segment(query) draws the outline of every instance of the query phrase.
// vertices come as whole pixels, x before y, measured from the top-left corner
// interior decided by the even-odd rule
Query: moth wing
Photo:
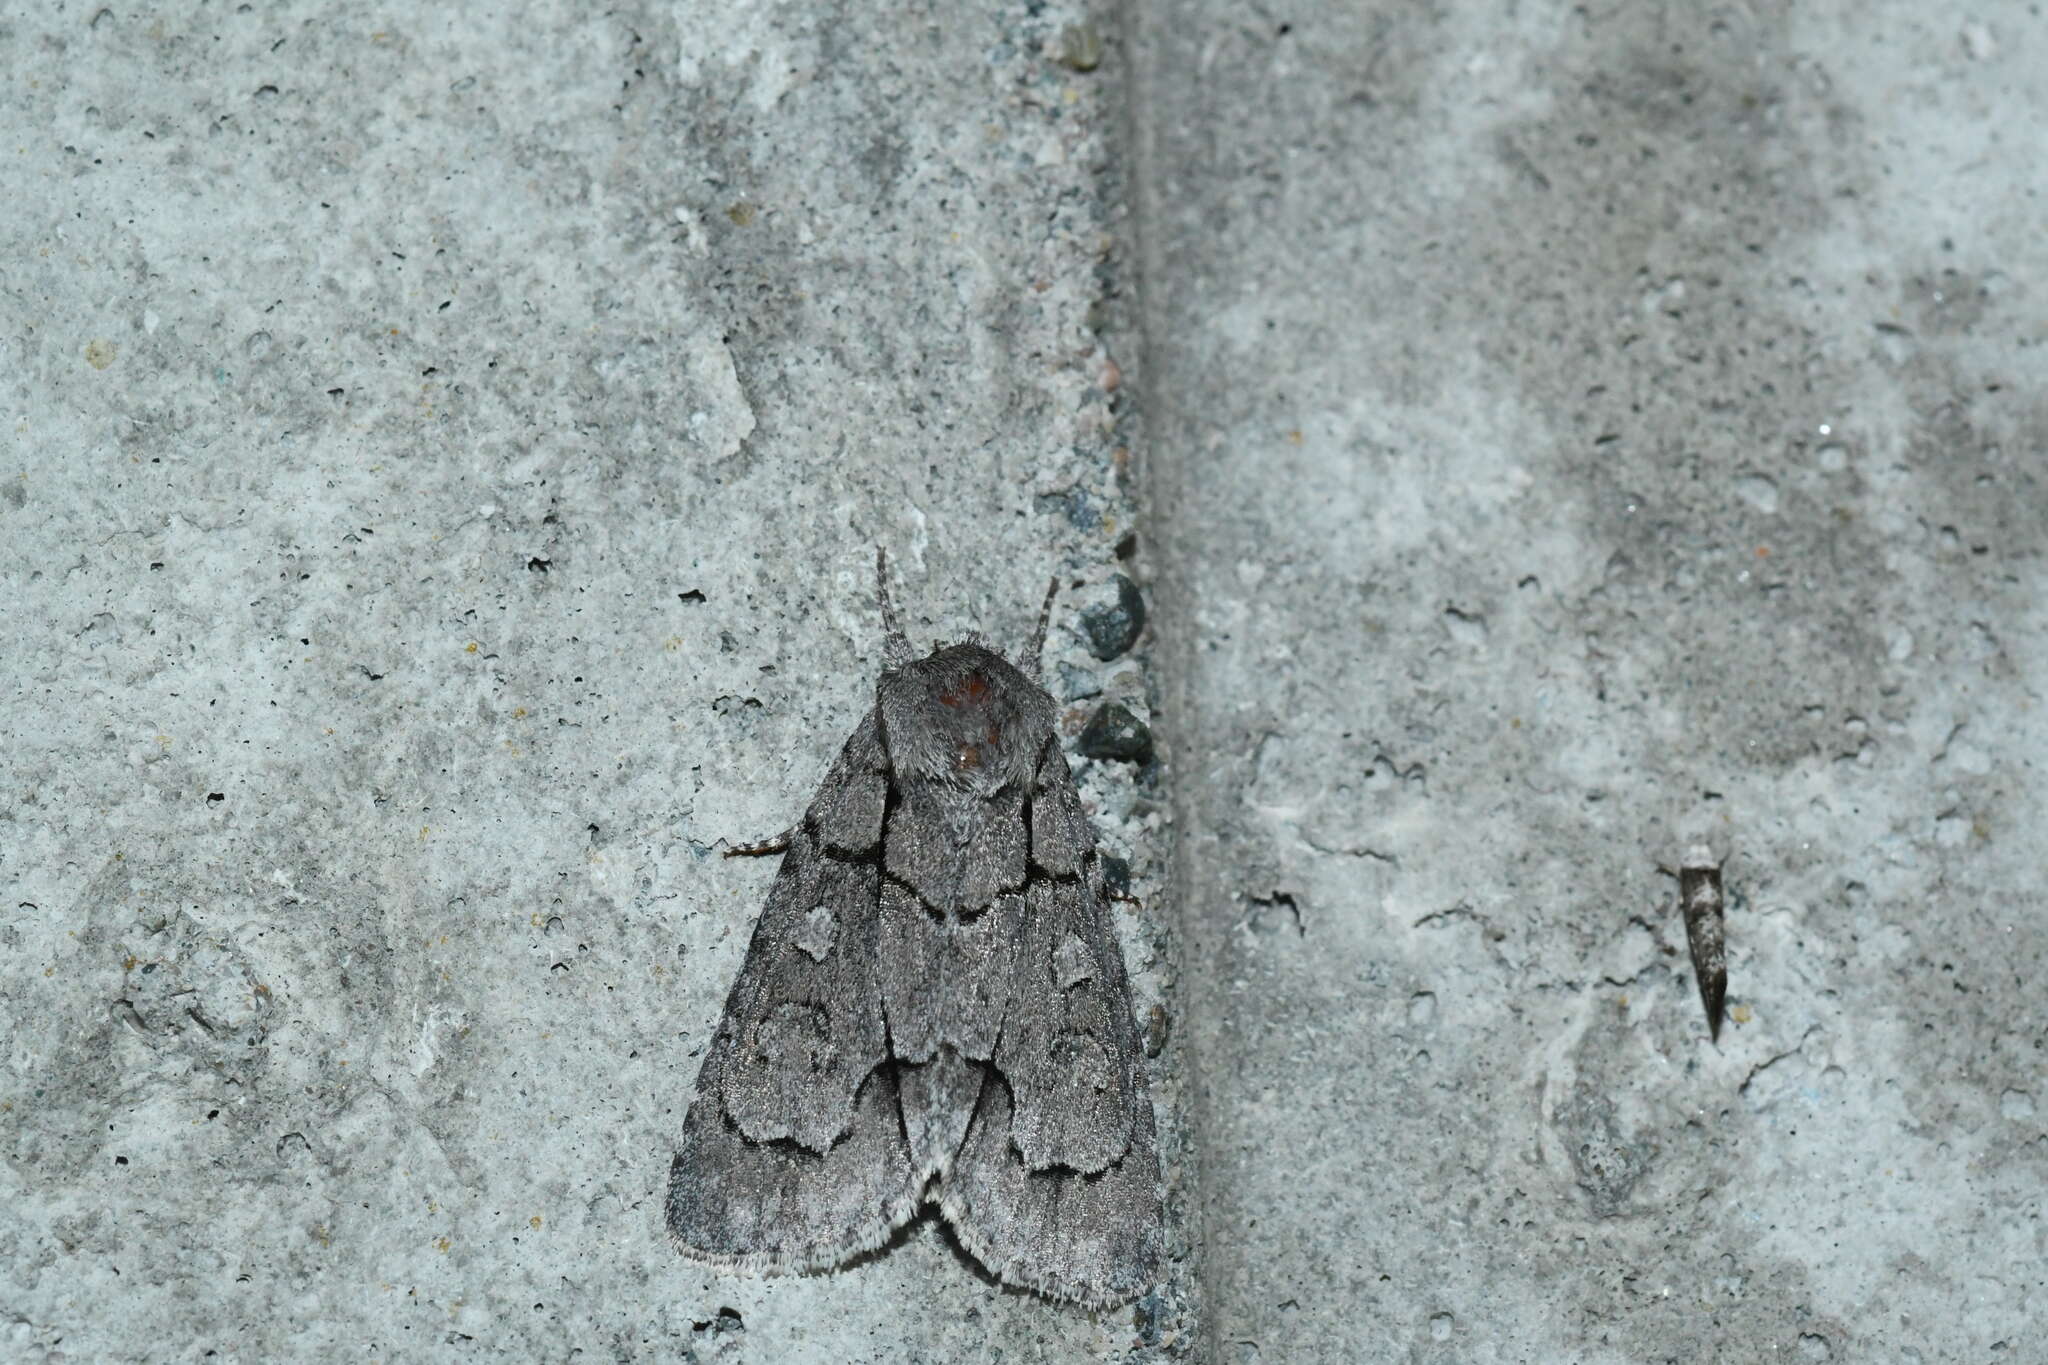
[[[1033,869],[1008,1006],[994,1061],[1010,1087],[1013,1108],[1010,1139],[1029,1169],[1067,1168],[1099,1173],[1120,1159],[1132,1143],[1137,1115],[1149,1105],[1124,961],[1107,910],[1093,837],[1057,741],[1049,741],[1039,766],[1032,811]]]
[[[875,861],[887,791],[886,758],[872,711],[845,746],[790,840],[716,1033],[709,1043],[672,1167],[667,1212],[669,1231],[680,1248],[710,1261],[771,1267],[823,1265],[880,1242],[915,1210],[916,1196],[902,1139],[895,1080],[888,1071],[877,962],[879,872]]]
[[[1041,759],[1032,812],[1032,875],[1010,1000],[994,1062],[960,1152],[942,1184],[941,1207],[969,1252],[1006,1282],[1102,1308],[1126,1302],[1158,1280],[1164,1226],[1154,1125],[1122,956],[1108,915],[1093,838],[1056,740]]]
[[[1002,1281],[1100,1310],[1127,1303],[1159,1280],[1163,1249],[1163,1216],[1150,1100],[1141,1103],[1133,1123],[1129,1148],[1121,1159],[1100,1172],[1029,1169],[1010,1138],[1013,1115],[1009,1089],[994,1076],[986,1081],[968,1135],[941,1189],[940,1207],[965,1249]]]
[[[680,1252],[702,1262],[765,1271],[823,1269],[883,1244],[892,1232],[915,1216],[921,1193],[912,1180],[901,1132],[896,1081],[889,1067],[873,1070],[860,1091],[849,1134],[822,1155],[789,1141],[758,1142],[745,1138],[717,1107],[701,1098],[690,1109],[673,1161],[665,1215],[668,1233]]]

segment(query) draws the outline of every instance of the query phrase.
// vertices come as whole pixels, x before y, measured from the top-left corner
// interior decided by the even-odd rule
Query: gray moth
[[[895,619],[878,551],[878,591],[887,641],[874,704],[839,753],[798,824],[777,838],[730,851],[784,856],[704,1061],[671,1166],[665,1221],[678,1251],[701,1262],[765,1272],[825,1269],[880,1246],[926,1204],[935,1204],[961,1246],[1000,1281],[1097,1309],[1126,1303],[1158,1280],[1164,1235],[1154,1120],[1123,960],[1110,917],[1101,861],[1054,726],[1056,704],[1035,679],[1054,595],[1049,591],[1031,645],[1013,661],[973,637],[917,659]]]
[[[1690,845],[1678,869],[1681,905],[1701,1001],[1708,1018],[1712,1040],[1717,1041],[1722,1022],[1727,983],[1723,884],[1721,866],[1706,845]]]

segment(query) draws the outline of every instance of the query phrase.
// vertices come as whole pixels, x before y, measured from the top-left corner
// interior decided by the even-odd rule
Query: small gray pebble
[[[1081,733],[1075,748],[1085,757],[1142,763],[1152,755],[1152,740],[1149,728],[1120,703],[1110,702],[1098,708]]]
[[[1091,652],[1096,658],[1105,661],[1113,660],[1130,650],[1142,631],[1147,618],[1143,598],[1135,584],[1126,575],[1115,575],[1116,601],[1088,607],[1081,613],[1081,626],[1088,639]]]
[[[1093,72],[1100,64],[1104,54],[1104,42],[1100,32],[1093,23],[1084,23],[1067,26],[1060,35],[1058,59],[1063,66],[1080,73]]]
[[[1165,1316],[1165,1305],[1159,1293],[1155,1290],[1142,1298],[1135,1307],[1134,1321],[1141,1343],[1147,1346],[1158,1346],[1162,1335],[1162,1320]]]
[[[1163,1005],[1154,1004],[1146,1014],[1141,1031],[1142,1047],[1148,1057],[1156,1058],[1162,1054],[1171,1034],[1171,1018]]]

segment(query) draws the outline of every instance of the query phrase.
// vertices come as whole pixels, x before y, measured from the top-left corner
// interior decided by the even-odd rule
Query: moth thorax
[[[985,670],[977,669],[960,676],[936,681],[930,693],[947,742],[949,766],[956,775],[969,778],[1002,762],[1006,723],[1011,709],[1005,702],[1000,687],[991,681]]]

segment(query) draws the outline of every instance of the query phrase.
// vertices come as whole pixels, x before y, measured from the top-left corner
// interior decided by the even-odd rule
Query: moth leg
[[[789,849],[795,829],[790,829],[764,840],[753,843],[732,846],[724,850],[724,857],[755,856],[765,856],[783,853]]]

